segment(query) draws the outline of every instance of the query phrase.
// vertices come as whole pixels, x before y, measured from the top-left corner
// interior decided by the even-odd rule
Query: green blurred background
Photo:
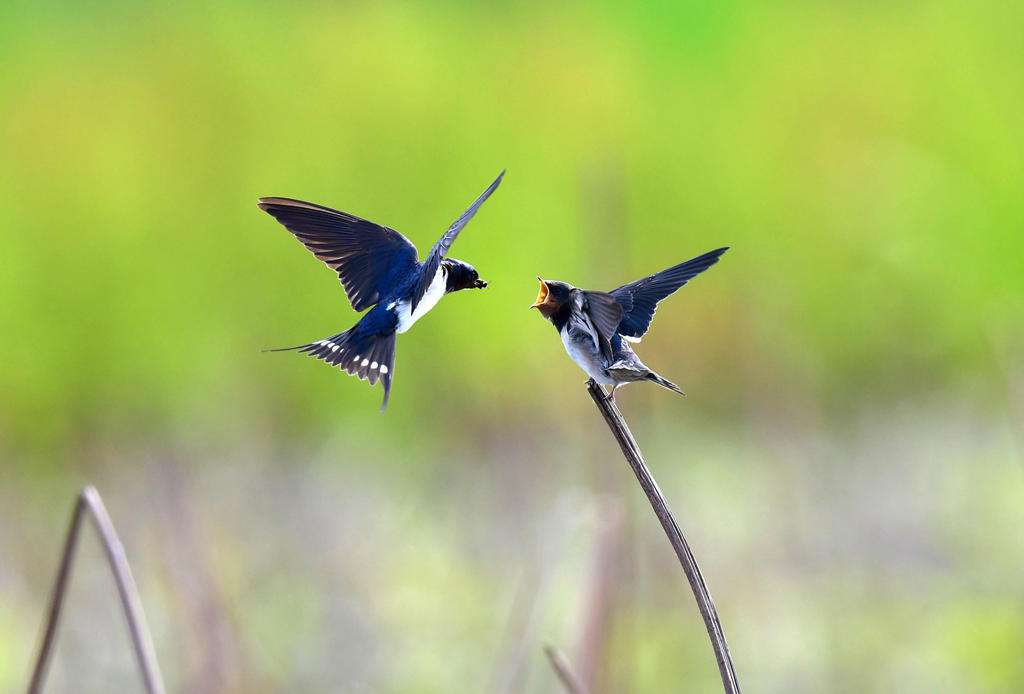
[[[715,691],[718,676],[700,619],[669,548],[552,328],[529,310],[538,274],[604,290],[721,245],[733,246],[722,262],[663,305],[640,356],[689,392],[686,401],[647,385],[622,390],[619,401],[692,543],[719,605],[741,680],[748,692],[1018,692],[1024,690],[1024,356],[1024,153],[1019,123],[1024,107],[1023,11],[1011,2],[773,3],[713,3],[315,4],[4,3],[0,25],[0,691],[18,691],[26,682],[73,495],[85,482],[98,485],[127,544],[172,692],[558,692],[541,646],[558,645],[597,692]],[[381,392],[309,359],[259,349],[319,339],[356,320],[336,279],[254,203],[259,195],[299,196],[397,227],[424,250],[502,167],[508,177],[460,238],[452,254],[475,264],[491,288],[450,297],[399,341],[395,388],[387,415],[377,414]],[[123,626],[96,542],[84,544],[48,691],[132,691],[137,685]]]

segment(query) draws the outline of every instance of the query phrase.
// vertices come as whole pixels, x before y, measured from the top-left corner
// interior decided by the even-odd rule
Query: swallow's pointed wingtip
[[[715,264],[726,252],[730,250],[731,246],[725,246],[710,251],[699,257],[707,259],[710,264]]]
[[[471,211],[475,214],[476,209],[494,193],[500,185],[507,170],[503,169],[487,188],[481,194],[467,212]]]
[[[287,206],[297,202],[287,198],[271,196],[264,196],[257,199],[257,207],[265,212],[269,212],[272,208],[282,206]]]

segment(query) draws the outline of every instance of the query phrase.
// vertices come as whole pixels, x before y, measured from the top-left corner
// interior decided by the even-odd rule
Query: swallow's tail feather
[[[686,398],[685,392],[680,387],[656,373],[651,371],[646,377],[646,379],[674,392]]]
[[[327,338],[296,347],[267,351],[284,351],[295,350],[324,361],[374,385],[380,380],[384,389],[384,396],[381,408],[382,413],[386,408],[389,400],[394,368],[396,335],[394,331],[382,333],[366,329],[361,321],[352,328]]]

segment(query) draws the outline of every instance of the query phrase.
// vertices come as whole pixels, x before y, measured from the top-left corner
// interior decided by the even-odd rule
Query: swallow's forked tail
[[[374,385],[380,380],[385,390],[380,412],[385,411],[389,400],[394,368],[396,334],[392,332],[384,334],[362,330],[358,324],[352,328],[330,337],[307,344],[289,348],[266,350],[267,351],[290,351],[295,350],[324,361]]]
[[[652,371],[646,376],[646,380],[651,381],[684,397],[686,397],[686,395],[680,387]]]

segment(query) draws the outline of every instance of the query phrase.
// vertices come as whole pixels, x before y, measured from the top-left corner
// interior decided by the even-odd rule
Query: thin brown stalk
[[[28,690],[29,694],[37,694],[42,691],[48,666],[52,655],[62,610],[72,571],[83,516],[88,513],[103,545],[125,614],[135,655],[147,694],[164,694],[165,690],[138,592],[121,542],[99,494],[91,485],[82,490],[77,499],[63,551],[57,576],[51,596],[45,631]]]
[[[670,543],[675,551],[689,583],[708,633],[726,694],[739,694],[740,688],[723,630],[714,604],[704,578],[692,553],[668,506],[667,502],[646,464],[639,448],[625,421],[614,402],[609,400],[599,385],[591,379],[588,383],[589,393],[605,420],[659,520]]]
[[[589,694],[587,688],[573,672],[566,658],[559,650],[552,646],[548,645],[544,647],[544,651],[553,669],[566,690],[567,694]]]

